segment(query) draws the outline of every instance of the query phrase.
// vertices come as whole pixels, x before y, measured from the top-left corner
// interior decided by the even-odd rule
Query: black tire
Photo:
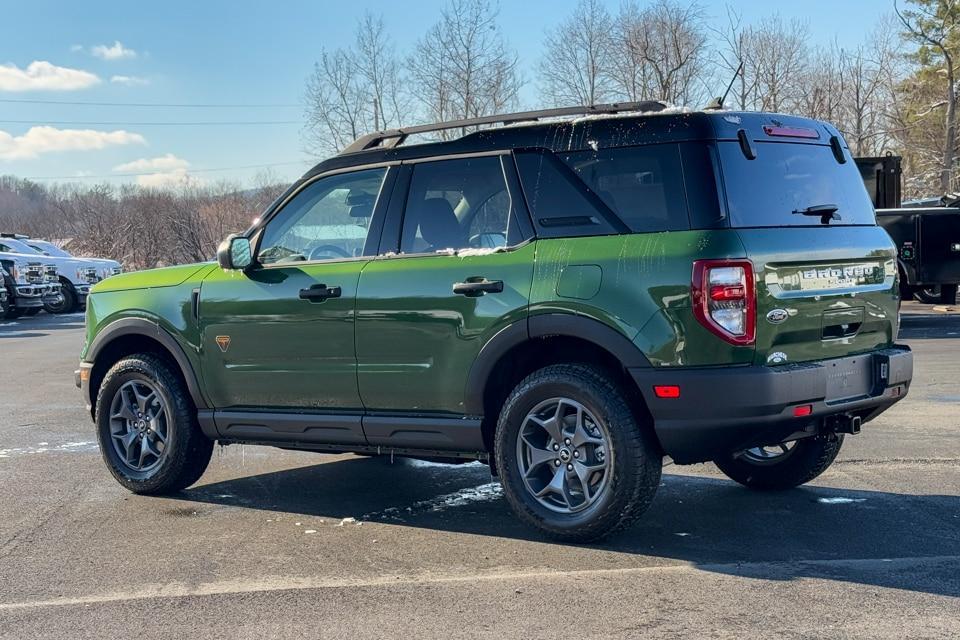
[[[948,285],[941,285],[940,290],[940,304],[952,305],[956,303],[957,300],[958,284],[950,284]]]
[[[531,374],[521,381],[508,397],[500,414],[495,436],[495,460],[507,500],[520,519],[555,539],[568,542],[594,541],[631,526],[649,506],[659,486],[662,467],[662,454],[648,425],[640,424],[618,385],[600,369],[585,365],[560,364],[548,366]],[[590,505],[579,512],[559,513],[543,505],[526,486],[520,466],[518,440],[527,415],[541,404],[554,398],[570,399],[580,404],[602,424],[609,439],[609,460],[603,485]]]
[[[64,283],[61,287],[62,301],[58,304],[54,304],[44,303],[44,310],[51,314],[57,314],[70,313],[76,310],[78,306],[78,301],[76,293],[72,285]]]
[[[33,307],[24,310],[23,315],[27,317],[32,317],[37,315],[44,309],[41,307]]]
[[[922,287],[915,289],[914,294],[915,298],[919,301],[928,304],[936,304],[940,303],[941,297],[941,287],[937,285],[932,286]]]
[[[760,462],[753,461],[746,451],[713,460],[717,467],[729,478],[749,488],[759,490],[784,490],[794,488],[810,481],[822,474],[833,462],[838,454],[843,442],[843,434],[832,436],[819,436],[796,440],[792,448],[779,459],[767,460]]]
[[[136,354],[117,362],[107,373],[101,385],[96,402],[96,427],[101,453],[110,471],[119,483],[134,493],[151,495],[172,493],[192,485],[202,476],[212,456],[213,441],[203,435],[197,422],[196,411],[179,374],[165,361],[151,354]],[[154,468],[138,472],[126,463],[116,449],[111,434],[111,407],[122,386],[132,381],[145,381],[155,389],[167,413],[167,443]]]
[[[4,319],[10,320],[19,318],[23,313],[22,309],[17,308],[10,302],[7,309],[4,313]]]

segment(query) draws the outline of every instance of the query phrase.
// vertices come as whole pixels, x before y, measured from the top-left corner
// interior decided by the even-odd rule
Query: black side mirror
[[[219,246],[217,252],[217,260],[220,267],[226,270],[244,270],[250,267],[253,261],[251,245],[248,238],[236,234],[232,234],[225,239]]]

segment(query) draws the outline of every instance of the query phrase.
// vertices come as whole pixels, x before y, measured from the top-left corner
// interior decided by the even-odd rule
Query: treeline
[[[284,189],[285,185],[266,183],[251,189],[241,190],[238,185],[227,183],[200,186],[189,183],[166,189],[150,189],[129,185],[120,187],[104,184],[88,186],[72,185],[44,185],[7,176],[0,176],[0,230],[20,233],[61,243],[68,242],[67,247],[73,254],[118,259],[130,270],[209,260],[214,257],[217,245],[227,234],[245,229]]]
[[[719,21],[693,0],[625,0],[613,11],[602,0],[581,0],[574,9],[538,35],[543,47],[539,60],[525,66],[532,77],[525,76],[517,55],[499,27],[498,5],[491,0],[451,0],[409,51],[398,51],[382,18],[369,13],[357,22],[354,45],[322,53],[306,86],[307,104],[305,142],[318,156],[337,151],[364,132],[419,122],[459,119],[522,108],[651,99],[700,109],[731,86],[725,107],[791,113],[829,120],[842,130],[856,155],[877,155],[890,152],[905,156],[906,195],[926,195],[960,189],[957,157],[955,61],[960,53],[960,0],[877,1],[879,12],[854,25],[836,25],[837,31],[855,29],[865,34],[855,47],[813,46],[808,22],[786,21],[774,13],[755,24],[747,24],[732,5]],[[537,96],[534,104],[519,104],[523,85],[531,85]]]

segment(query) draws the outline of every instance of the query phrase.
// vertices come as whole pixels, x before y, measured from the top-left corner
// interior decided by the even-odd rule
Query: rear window
[[[575,172],[633,232],[649,232],[690,229],[679,147],[665,144],[568,153],[561,157]]]
[[[824,207],[837,207],[831,225],[876,225],[874,209],[854,162],[838,163],[829,146],[793,143],[755,143],[756,157],[753,161],[746,158],[738,142],[719,142],[718,146],[731,227],[821,226],[820,215],[802,215],[802,211],[822,211]]]

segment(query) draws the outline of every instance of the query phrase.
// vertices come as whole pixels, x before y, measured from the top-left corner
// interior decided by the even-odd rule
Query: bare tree
[[[630,94],[638,80],[644,83],[644,97],[682,105],[698,102],[704,97],[705,62],[708,40],[702,7],[696,3],[685,4],[672,0],[657,0],[643,10],[639,9],[633,0],[629,0],[622,8],[617,20],[617,36],[616,49],[627,51],[627,62],[617,74],[618,84]]]
[[[439,121],[473,117],[497,113],[516,103],[520,84],[517,54],[509,49],[497,24],[498,9],[487,0],[452,0],[441,12],[440,18],[417,43],[408,60],[409,73],[416,86],[416,97],[426,111],[426,119]]]
[[[572,15],[546,34],[545,50],[539,66],[542,92],[545,98],[554,105],[593,105],[606,101],[611,95],[611,66],[616,54],[612,50],[613,30],[613,19],[600,0],[581,0]]]
[[[800,86],[807,72],[808,58],[809,53],[807,47],[809,28],[806,22],[795,20],[785,24],[778,14],[764,20],[753,30],[752,43],[754,50],[751,64],[745,69],[746,73],[754,74],[756,79],[757,104],[752,107],[765,111],[780,112],[796,107]]]
[[[725,87],[730,84],[732,98],[724,104],[746,110],[756,103],[757,74],[750,72],[757,68],[757,53],[755,45],[756,37],[752,28],[743,25],[742,16],[732,7],[728,5],[726,10],[727,14],[727,25],[723,28],[714,30],[720,46],[718,53],[719,62],[717,71],[720,75],[716,80],[717,86]]]
[[[306,121],[304,136],[307,148],[318,155],[331,153],[343,148],[364,133],[393,126],[399,126],[405,103],[396,52],[386,32],[382,17],[367,12],[358,22],[354,48],[323,51],[306,83]]]

